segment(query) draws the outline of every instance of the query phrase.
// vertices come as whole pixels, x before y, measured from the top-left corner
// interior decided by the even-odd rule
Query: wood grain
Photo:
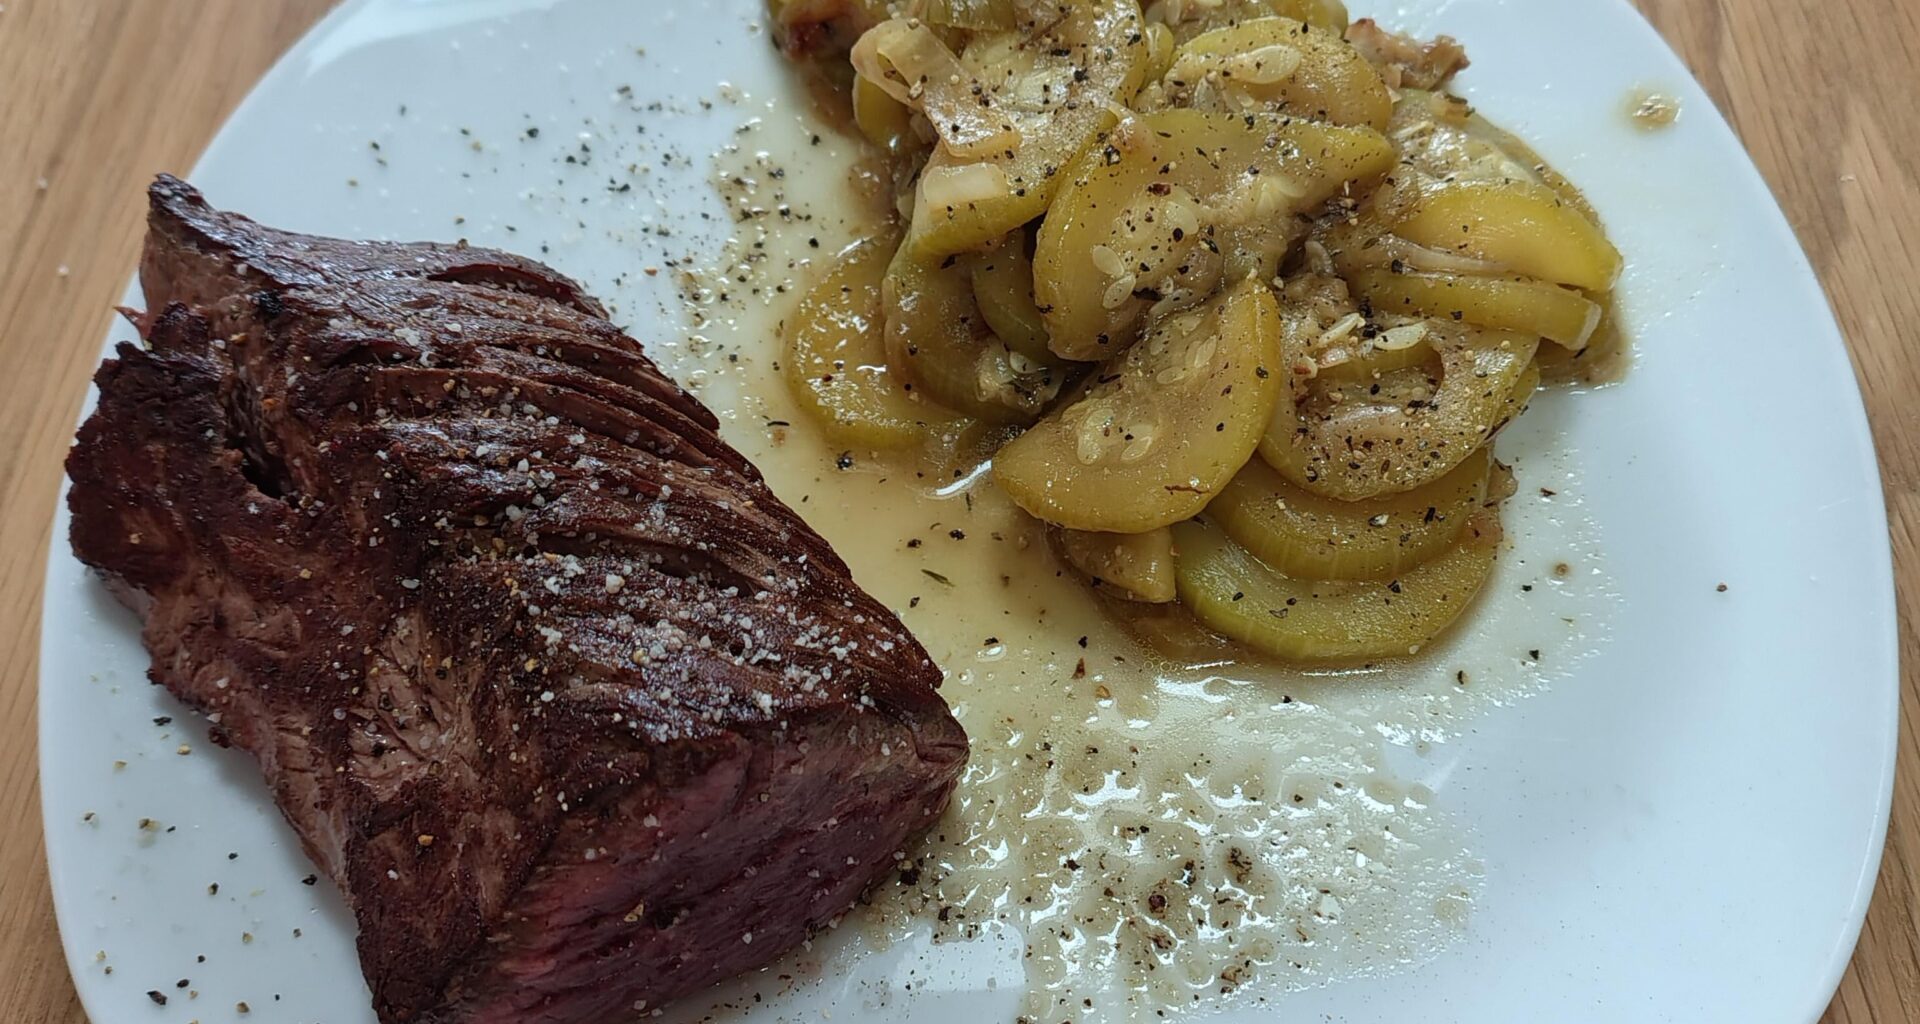
[[[185,173],[218,125],[277,56],[331,5],[323,0],[0,0],[0,287],[0,365],[13,367],[0,385],[0,678],[0,722],[8,722],[0,752],[0,906],[0,1019],[31,1024],[85,1022],[57,942],[43,856],[34,737],[40,585],[60,468],[78,406],[116,302],[133,268],[144,225],[144,184],[158,169]]]
[[[0,240],[0,367],[0,581],[0,720],[9,723],[0,749],[0,886],[0,1017],[25,1024],[84,1021],[60,955],[43,862],[33,728],[40,585],[61,458],[110,313],[134,265],[142,224],[142,185],[157,169],[183,172],[250,85],[330,4],[330,0],[0,0]],[[1836,308],[1862,380],[1885,478],[1900,591],[1904,677],[1900,763],[1892,827],[1871,911],[1852,965],[1825,1019],[1833,1024],[1898,1024],[1920,1019],[1920,748],[1913,726],[1920,711],[1920,646],[1911,615],[1920,586],[1920,347],[1906,344],[1920,318],[1920,75],[1920,6],[1904,0],[1636,0],[1733,122],[1784,206]]]

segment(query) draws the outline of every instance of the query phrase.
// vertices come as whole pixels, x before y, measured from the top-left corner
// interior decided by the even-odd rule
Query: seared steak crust
[[[361,961],[383,1022],[564,1022],[618,1019],[769,959],[846,907],[943,808],[966,755],[966,738],[935,691],[940,673],[894,615],[860,590],[827,544],[769,492],[753,467],[718,436],[715,417],[663,375],[574,282],[531,260],[464,246],[351,242],[280,232],[211,208],[185,183],[163,176],[153,185],[139,324],[148,347],[122,345],[97,374],[100,400],[68,459],[73,548],[144,615],[152,678],[211,717],[217,735],[255,757],[308,851],[354,907]]]

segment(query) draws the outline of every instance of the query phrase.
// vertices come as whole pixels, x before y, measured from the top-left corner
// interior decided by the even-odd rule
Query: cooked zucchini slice
[[[900,152],[912,146],[913,134],[911,125],[912,111],[865,77],[855,77],[851,90],[852,112],[856,126],[866,139],[889,154]]]
[[[1114,108],[1132,99],[1141,84],[1148,57],[1145,29],[1136,0],[1086,0],[1066,6],[1062,16],[1043,20],[1023,13],[1011,31],[976,33],[958,55],[927,24],[911,18],[897,18],[872,28],[852,50],[854,67],[901,102],[925,114],[940,139],[916,186],[909,243],[923,256],[942,256],[978,247],[1032,220],[1046,209],[1060,175],[1099,134],[1115,122]]]
[[[1384,373],[1369,381],[1315,378],[1305,385],[1292,408],[1282,408],[1260,444],[1260,455],[1291,483],[1324,497],[1350,502],[1412,490],[1445,476],[1474,452],[1513,414],[1516,386],[1530,369],[1538,341],[1533,336],[1482,330],[1458,323],[1422,320],[1423,338],[1438,355],[1438,367],[1423,365]],[[1299,331],[1298,320],[1285,321],[1288,332]]]
[[[1011,350],[1034,360],[1051,362],[1055,359],[1048,346],[1047,330],[1035,300],[1033,266],[1028,232],[1021,230],[1007,236],[993,246],[969,257],[970,276],[976,302],[991,329]]]
[[[1378,71],[1341,37],[1290,18],[1265,16],[1199,35],[1180,48],[1149,102],[1233,113],[1261,110],[1334,123],[1385,130],[1393,114],[1394,101]]]
[[[1186,1],[1178,6],[1179,17],[1171,21],[1170,26],[1180,42],[1185,42],[1202,34],[1250,20],[1278,15],[1305,22],[1317,29],[1327,29],[1330,35],[1338,37],[1345,33],[1349,20],[1348,13],[1341,0],[1222,0],[1218,3]],[[1171,12],[1169,5],[1158,2],[1148,5],[1149,18],[1165,20]]]
[[[1411,272],[1399,273],[1375,269],[1358,272],[1347,278],[1356,296],[1369,304],[1374,313],[1457,320],[1487,328],[1530,334],[1547,339],[1573,352],[1584,348],[1602,317],[1602,307],[1576,291],[1522,277],[1489,277]]]
[[[1155,303],[1190,304],[1209,293],[1219,281],[1255,274],[1269,280],[1280,253],[1305,231],[1294,215],[1319,205],[1347,184],[1378,177],[1392,167],[1392,149],[1377,132],[1257,114],[1241,116],[1186,110],[1165,110],[1126,121],[1075,170],[1043,221],[1035,251],[1035,292],[1055,352],[1070,359],[1101,359],[1131,341],[1134,327]]]
[[[894,244],[891,238],[872,238],[855,242],[836,257],[823,276],[807,291],[784,326],[786,354],[782,370],[800,407],[837,442],[875,449],[897,449],[911,446],[926,437],[929,422],[948,419],[942,411],[914,398],[886,362],[881,282]]]
[[[1471,604],[1492,573],[1499,540],[1497,521],[1490,511],[1482,513],[1452,548],[1429,561],[1387,579],[1334,581],[1293,578],[1270,568],[1234,542],[1219,526],[1202,521],[1183,522],[1173,528],[1179,600],[1207,627],[1258,651],[1297,663],[1348,664],[1413,655],[1445,631]]]
[[[1176,597],[1172,534],[1167,528],[1135,534],[1098,533],[1072,530],[1050,530],[1055,547],[1066,561],[1084,574],[1105,593],[1128,600],[1150,603],[1171,603]]]
[[[1018,23],[1018,11],[1013,0],[923,0],[921,16],[930,23],[955,28],[976,31],[1004,31],[1014,29]]]
[[[1392,225],[1393,232],[1427,248],[1500,264],[1515,273],[1594,292],[1610,291],[1621,269],[1621,257],[1599,226],[1545,185],[1522,181],[1462,181],[1440,184],[1425,190],[1411,210]]]
[[[1325,498],[1288,483],[1261,459],[1249,463],[1207,508],[1207,517],[1219,524],[1233,540],[1271,566],[1291,576],[1313,579],[1381,579],[1427,561],[1454,543],[1486,498],[1491,459],[1484,447],[1440,479],[1417,489],[1362,502],[1346,502]]]
[[[915,391],[949,409],[980,420],[1003,423],[1032,421],[1057,394],[1066,379],[1063,368],[1052,363],[1038,363],[1013,351],[993,334],[975,302],[971,279],[957,257],[924,258],[903,243],[888,268],[882,286],[886,321],[884,338],[888,365]]]
[[[1077,530],[1123,533],[1143,533],[1194,515],[1248,461],[1284,390],[1279,361],[1277,306],[1265,285],[1248,278],[1199,308],[1172,314],[1155,324],[1145,337],[1100,370],[1082,396],[1053,412],[1001,451],[994,464],[994,477],[1018,505],[1042,520]]]

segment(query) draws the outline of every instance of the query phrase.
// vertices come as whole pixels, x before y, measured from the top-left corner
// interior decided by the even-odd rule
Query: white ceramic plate
[[[1459,35],[1475,58],[1461,85],[1485,112],[1528,139],[1588,191],[1629,261],[1622,292],[1637,337],[1637,366],[1624,386],[1543,400],[1528,419],[1550,422],[1581,468],[1586,512],[1604,535],[1611,640],[1545,693],[1483,717],[1448,749],[1434,798],[1470,827],[1486,878],[1465,934],[1423,965],[1286,994],[1281,1005],[1294,1019],[1806,1021],[1820,1013],[1849,957],[1875,876],[1890,793],[1896,721],[1895,617],[1881,491],[1860,402],[1836,326],[1787,225],[1736,140],[1670,52],[1623,1],[1430,0],[1378,12],[1390,25]],[[191,176],[218,204],[278,225],[349,236],[470,239],[542,256],[614,301],[642,339],[682,335],[670,278],[635,273],[667,256],[710,248],[727,226],[707,162],[745,115],[721,81],[762,100],[784,87],[752,0],[697,6],[598,0],[352,0],[324,21],[257,87]],[[244,1000],[254,1021],[370,1022],[346,913],[327,887],[300,884],[311,871],[245,759],[210,747],[202,724],[146,681],[136,625],[65,551],[63,511],[49,568],[42,655],[41,750],[48,851],[63,943],[93,1021],[234,1020]],[[910,1007],[927,1020],[1011,1019],[1020,966],[991,946],[948,958]],[[888,972],[909,970],[900,952],[798,987],[760,1010],[785,1019],[889,1020]],[[1678,95],[1683,119],[1659,135],[1634,130],[1621,111],[1636,86]]]

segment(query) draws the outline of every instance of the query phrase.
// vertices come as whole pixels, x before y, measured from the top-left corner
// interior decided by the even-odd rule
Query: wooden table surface
[[[0,0],[0,393],[0,723],[0,865],[0,1019],[28,1024],[84,1021],[59,950],[43,858],[34,737],[40,587],[61,460],[111,312],[134,265],[143,226],[143,185],[159,169],[184,173],[224,118],[272,61],[330,6],[331,0]],[[1900,768],[1890,837],[1861,943],[1826,1019],[1847,1024],[1920,1021],[1920,749],[1913,726],[1920,709],[1920,654],[1910,614],[1920,580],[1920,347],[1911,344],[1920,316],[1920,6],[1911,0],[1637,0],[1732,121],[1782,202],[1835,306],[1863,383],[1886,484],[1900,594],[1904,682]]]

